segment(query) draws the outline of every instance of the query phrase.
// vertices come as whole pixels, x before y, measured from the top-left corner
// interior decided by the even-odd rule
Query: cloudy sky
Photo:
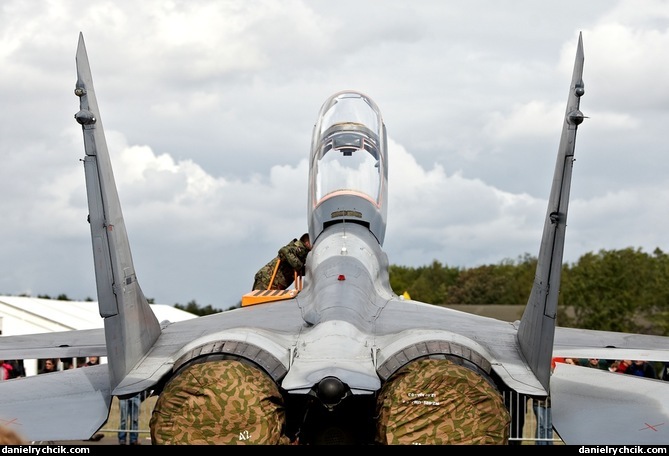
[[[579,127],[564,261],[575,262],[583,253],[632,247],[651,253],[656,247],[669,252],[669,2],[657,0],[467,1],[382,0],[135,1],[1,0],[0,19],[0,294],[66,294],[72,299],[96,298],[84,178],[82,132],[72,115],[77,111],[75,55],[79,32],[83,32],[140,283],[146,295],[163,304],[195,302],[224,309],[236,304],[251,287],[255,271],[275,255],[278,248],[307,230],[306,211],[307,164],[311,130],[321,104],[333,93],[347,88],[362,91],[376,101],[385,117],[390,143],[389,223],[384,247],[392,264],[419,267],[437,260],[446,265],[468,267],[537,255],[579,32],[583,34],[585,62],[582,110],[589,118]]]

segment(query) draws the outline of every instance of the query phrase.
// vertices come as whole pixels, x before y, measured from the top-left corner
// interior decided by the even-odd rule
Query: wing
[[[558,364],[551,378],[552,420],[554,427],[564,441],[570,444],[602,445],[631,444],[656,445],[666,445],[669,440],[669,382],[635,377],[631,375],[614,373],[564,364]]]
[[[177,371],[189,362],[202,356],[225,355],[234,355],[242,357],[260,365],[277,381],[284,377],[290,364],[290,352],[289,347],[296,346],[300,334],[306,326],[295,298],[285,301],[242,308],[170,324],[163,329],[161,334],[141,362],[136,365],[113,392],[118,395],[130,394],[152,388],[165,377]]]
[[[18,359],[61,358],[91,356],[106,356],[107,350],[104,335],[104,329],[95,329],[33,334],[3,337],[0,346],[0,359]]]
[[[560,357],[609,359],[637,359],[651,361],[669,361],[668,337],[604,331],[570,328],[557,328],[556,330],[553,354]]]
[[[99,365],[2,382],[2,397],[0,411],[0,423],[11,428],[28,440],[35,441],[66,440],[85,440],[94,434],[106,420],[111,402],[109,379],[107,365]]]

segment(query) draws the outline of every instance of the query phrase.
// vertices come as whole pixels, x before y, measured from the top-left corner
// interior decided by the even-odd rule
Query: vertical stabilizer
[[[535,375],[547,391],[549,390],[550,366],[552,354],[565,238],[565,234],[576,136],[578,126],[585,119],[579,109],[580,97],[585,93],[582,77],[584,58],[581,33],[580,33],[563,127],[540,248],[536,273],[530,297],[521,320],[518,332],[519,343],[522,353]]]
[[[82,34],[80,33],[76,57],[77,79],[75,93],[80,99],[80,110],[74,117],[82,126],[85,149],[84,163],[98,300],[100,314],[104,320],[111,390],[116,387],[134,365],[146,354],[160,334],[160,326],[139,285],[135,273],[124,221],[94,90],[89,63]]]

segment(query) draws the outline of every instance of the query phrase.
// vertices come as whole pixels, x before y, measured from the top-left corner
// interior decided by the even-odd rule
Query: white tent
[[[100,328],[104,327],[103,318],[100,318],[97,301],[66,301],[18,296],[0,296],[0,336],[20,335],[61,331]],[[159,322],[167,321],[174,322],[194,318],[198,316],[169,305],[150,304]],[[34,375],[37,371],[37,360],[23,362],[27,375]],[[105,362],[104,357],[100,361]]]

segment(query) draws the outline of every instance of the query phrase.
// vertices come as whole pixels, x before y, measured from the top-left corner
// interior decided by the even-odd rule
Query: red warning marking
[[[661,423],[653,425],[647,424],[649,423],[644,423],[646,427],[638,430],[640,431],[648,429],[649,429],[655,432],[659,431],[658,430],[657,427],[660,426],[664,425],[666,423]]]
[[[14,418],[10,420],[5,420],[0,418],[0,424],[7,425],[7,426],[13,424],[21,426],[19,425],[21,425],[17,420],[17,418]]]

